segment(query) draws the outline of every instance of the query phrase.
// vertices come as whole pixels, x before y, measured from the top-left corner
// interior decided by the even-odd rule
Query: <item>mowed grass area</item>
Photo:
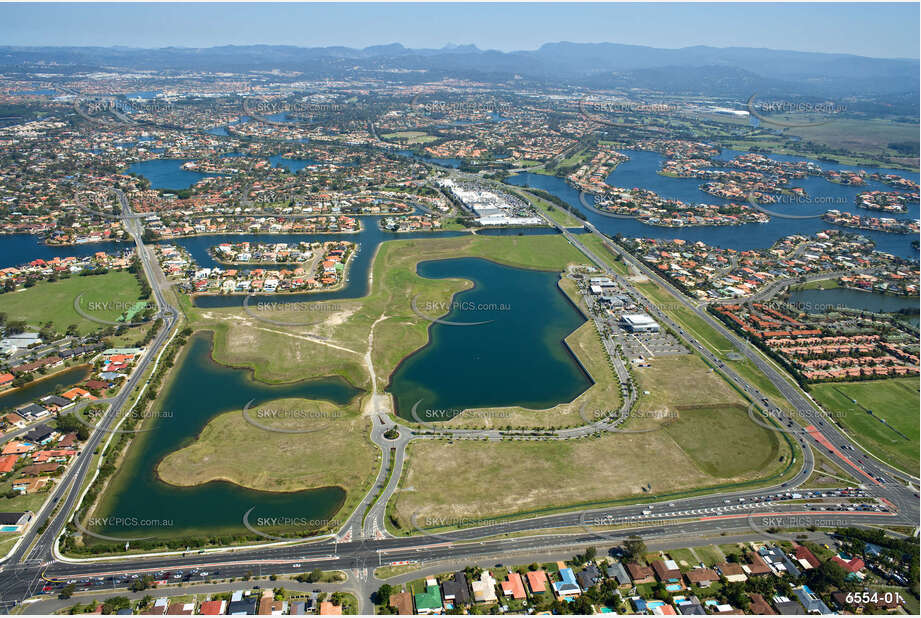
[[[855,439],[877,457],[911,474],[917,473],[919,462],[919,395],[919,378],[898,378],[898,379],[818,384],[811,386],[811,394],[848,432]],[[872,410],[873,414],[869,414],[864,408]]]
[[[78,332],[83,335],[111,327],[82,317],[74,308],[75,299],[82,294],[80,305],[84,312],[101,320],[115,321],[127,307],[139,300],[140,288],[135,275],[126,271],[113,271],[102,275],[74,276],[52,282],[41,282],[32,287],[0,295],[0,312],[5,313],[8,321],[23,321],[32,329],[37,330],[50,321],[55,330],[62,333],[71,325],[76,325]]]
[[[677,410],[677,418],[639,414],[624,427],[630,429],[659,428],[643,433],[609,433],[597,438],[568,441],[539,441],[467,442],[422,441],[411,443],[405,473],[390,509],[400,525],[398,532],[409,533],[413,516],[477,519],[571,507],[576,505],[638,499],[736,483],[752,483],[783,471],[789,461],[789,448],[776,434],[750,421],[741,397],[698,358],[689,357],[657,359],[653,367],[636,370],[639,391],[650,390],[650,395],[642,395],[636,409],[639,413],[662,409]],[[705,408],[686,411],[685,406],[706,404]]]
[[[780,442],[776,433],[762,427],[752,428],[753,424],[747,413],[747,407],[741,405],[681,409],[677,420],[666,425],[665,430],[688,456],[692,458],[699,468],[712,476],[733,476],[746,474],[754,470],[768,469],[783,456],[785,461],[789,454],[780,456]],[[711,428],[712,433],[703,428]]]
[[[369,439],[370,420],[359,415],[356,400],[341,408],[329,402],[298,399],[282,399],[265,403],[249,411],[249,417],[265,427],[305,433],[290,433],[263,429],[247,422],[239,411],[223,413],[210,421],[194,442],[166,456],[156,468],[162,481],[179,486],[196,486],[218,479],[260,491],[288,492],[340,485],[348,494],[341,514],[349,514],[369,487],[377,471],[378,449]],[[260,411],[283,411],[284,416],[261,415]]]
[[[422,143],[426,143],[437,140],[437,138],[421,131],[402,131],[381,135],[381,137],[388,140],[395,140],[404,141],[409,144]]]

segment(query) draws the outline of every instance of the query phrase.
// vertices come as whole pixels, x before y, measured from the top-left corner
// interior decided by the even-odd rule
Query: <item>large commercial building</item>
[[[624,314],[621,318],[621,325],[631,332],[658,332],[660,329],[659,324],[646,314]]]
[[[544,222],[540,217],[535,215],[529,205],[522,200],[511,195],[497,191],[480,184],[468,182],[456,182],[451,179],[444,179],[440,184],[452,192],[463,204],[477,215],[477,221],[479,225],[487,226],[492,225],[540,225]]]

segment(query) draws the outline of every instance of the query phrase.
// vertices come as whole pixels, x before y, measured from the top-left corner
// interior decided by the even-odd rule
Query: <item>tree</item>
[[[630,561],[636,561],[646,553],[647,549],[644,541],[638,535],[631,535],[624,543],[624,553],[626,558]]]
[[[385,605],[387,604],[392,593],[393,589],[391,585],[384,583],[380,587],[374,594],[373,603],[380,605]]]

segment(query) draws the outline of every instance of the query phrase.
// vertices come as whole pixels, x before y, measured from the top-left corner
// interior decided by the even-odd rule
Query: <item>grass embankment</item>
[[[572,228],[580,228],[584,225],[582,221],[569,212],[560,207],[549,202],[529,192],[512,190],[505,186],[504,189],[516,194],[532,204],[541,212],[548,216],[552,220],[563,227]]]
[[[919,401],[919,380],[915,378],[894,379],[837,383],[816,384],[811,387],[811,394],[830,414],[832,418],[845,427],[849,435],[865,448],[880,459],[909,473],[916,474],[919,466]]]
[[[623,276],[629,276],[629,271],[628,266],[608,249],[601,238],[594,234],[585,234],[578,239],[591,251],[602,260],[617,273]]]
[[[75,299],[82,294],[81,307],[84,313],[103,321],[115,321],[126,309],[139,300],[140,286],[135,275],[127,271],[113,271],[102,275],[74,276],[51,282],[41,282],[31,287],[8,293],[0,294],[0,312],[5,313],[8,321],[24,321],[31,330],[38,330],[50,321],[55,330],[62,333],[71,325],[75,325],[78,333],[83,335],[112,327],[83,317],[74,308]]]
[[[526,512],[536,513],[583,504],[613,502],[681,492],[690,489],[756,481],[781,471],[789,461],[788,447],[778,439],[778,435],[749,421],[740,396],[696,357],[681,357],[673,359],[657,359],[652,367],[636,371],[641,397],[637,410],[676,409],[679,418],[646,416],[631,420],[626,428],[636,429],[661,424],[661,430],[638,433],[610,433],[598,438],[571,441],[459,442],[425,441],[412,444],[402,484],[390,512],[407,532],[413,517],[475,520]],[[778,451],[786,454],[785,461],[780,463]]]

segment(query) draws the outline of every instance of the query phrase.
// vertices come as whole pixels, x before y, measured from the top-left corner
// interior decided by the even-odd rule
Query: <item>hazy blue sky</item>
[[[852,53],[866,56],[919,58],[919,4],[637,4],[270,4],[0,4],[0,45],[123,45],[141,47],[185,46],[198,47],[231,44],[286,44],[304,46],[341,45],[355,47],[398,42],[411,47],[441,47],[447,43],[475,43],[479,48],[507,50],[535,49],[546,41],[613,42],[674,48],[695,45],[765,47],[780,49]]]

